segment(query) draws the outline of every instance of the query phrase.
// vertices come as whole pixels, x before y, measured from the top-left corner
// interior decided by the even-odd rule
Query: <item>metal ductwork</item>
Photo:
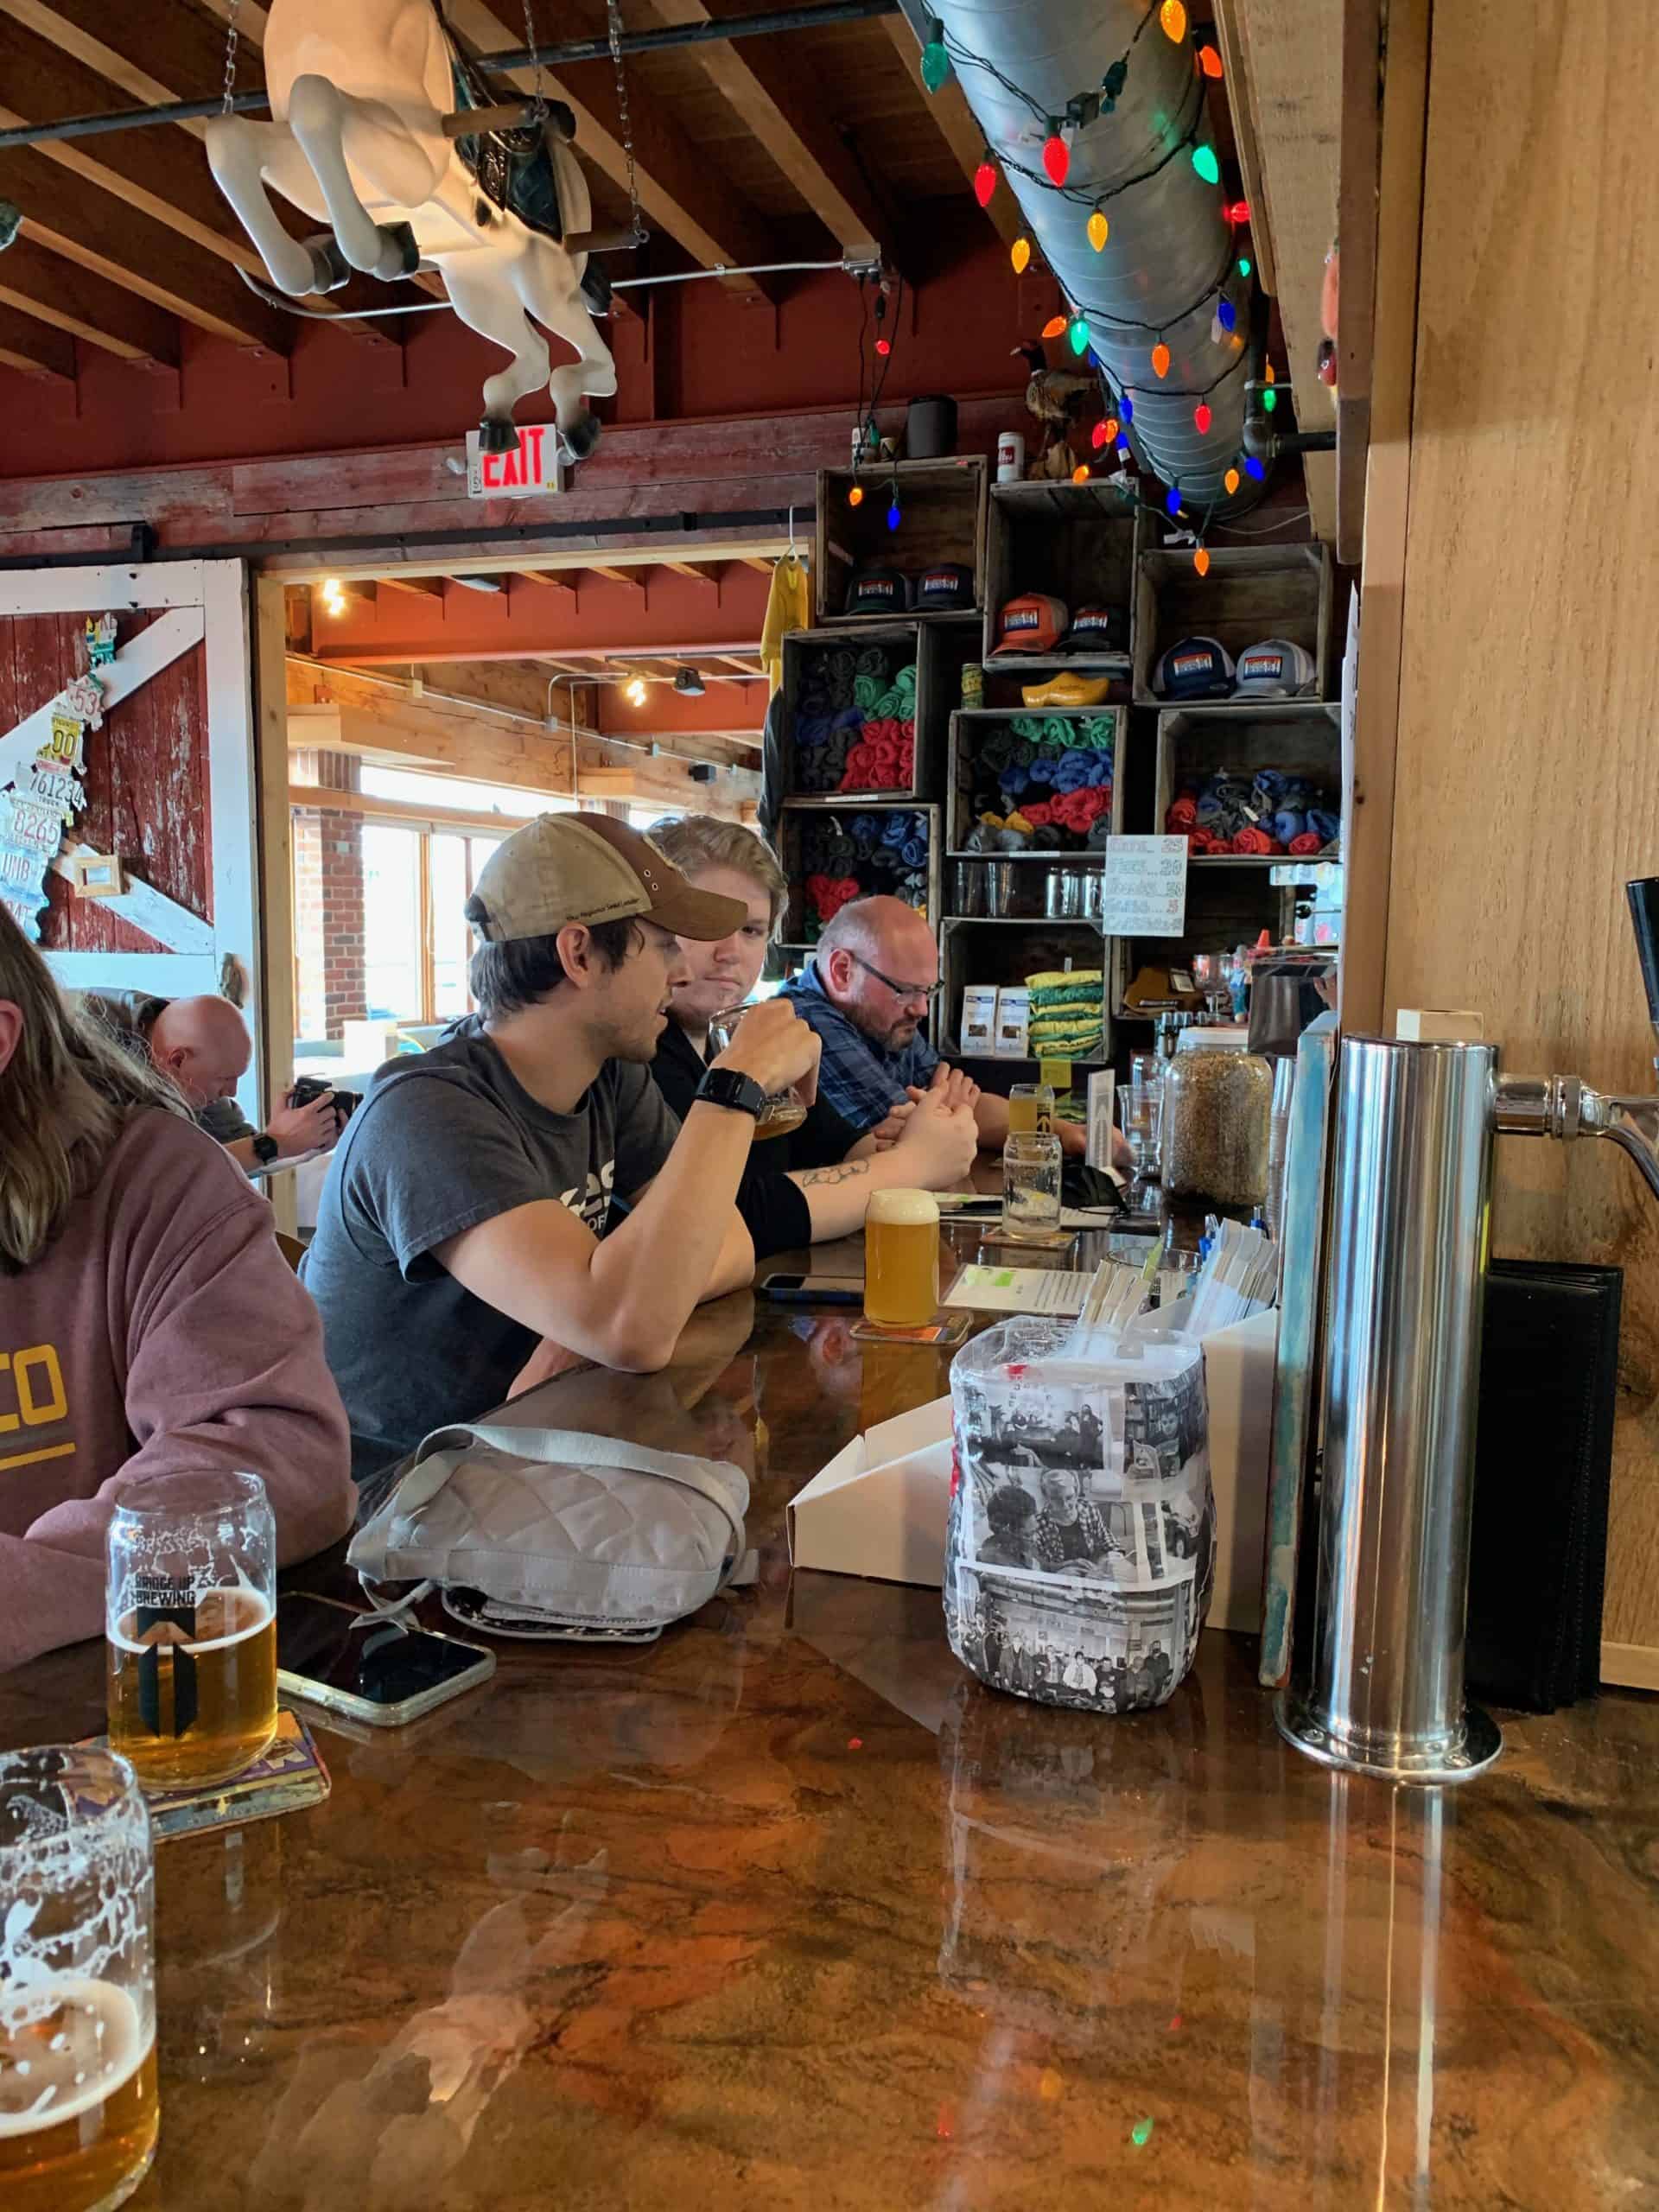
[[[1222,479],[1243,452],[1250,283],[1237,272],[1236,240],[1219,184],[1206,183],[1192,162],[1195,145],[1212,146],[1203,78],[1190,37],[1173,42],[1145,0],[928,0],[944,30],[954,71],[1004,176],[998,188],[1016,193],[1031,238],[1089,326],[1092,348],[1115,394],[1129,393],[1134,417],[1127,433],[1141,464],[1180,489],[1188,514],[1198,518],[1227,500]],[[1107,71],[1128,50],[1128,72],[1114,108],[1076,129],[1064,191],[1047,184],[1041,156],[1050,117],[1060,120],[1077,96],[1100,93]],[[1103,250],[1094,251],[1086,226],[1097,201],[1110,227]],[[1236,327],[1217,343],[1212,334],[1221,297],[1231,302]],[[1172,357],[1164,379],[1155,376],[1150,353],[1161,337]],[[1193,419],[1202,393],[1212,412],[1209,430],[1201,434]],[[1031,98],[1040,116],[1005,87],[994,70]]]

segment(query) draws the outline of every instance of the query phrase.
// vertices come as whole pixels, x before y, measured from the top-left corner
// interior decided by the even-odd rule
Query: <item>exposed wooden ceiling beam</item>
[[[181,6],[168,10],[164,41],[157,40],[154,18],[143,8],[111,9],[105,0],[0,0],[0,12],[23,28],[1,40],[0,97],[22,99],[25,88],[46,115],[97,111],[112,106],[111,85],[135,105],[163,104],[198,96],[221,82],[224,37],[210,22]],[[103,137],[80,147],[53,144],[41,150],[96,182],[109,184],[103,163],[121,175],[121,194],[149,215],[251,275],[264,276],[261,259],[214,184],[204,155],[184,134],[200,139],[206,124],[197,121],[173,128]],[[337,318],[355,334],[383,346],[400,342],[389,327],[352,320],[353,307],[391,304],[407,293],[357,277],[345,291],[308,300],[308,309]],[[263,12],[244,10],[238,18],[239,35],[256,45],[263,36]],[[413,280],[418,288],[443,297],[442,279],[429,275]],[[23,60],[29,66],[27,78],[12,74]],[[162,79],[147,64],[166,70]]]
[[[772,560],[741,556],[736,564],[758,572],[769,577],[772,573],[775,564]]]
[[[175,130],[153,128],[79,141],[48,142],[39,149],[49,161],[124,197],[127,203],[215,255],[258,272],[260,259],[213,181],[202,147]],[[118,107],[107,80],[14,18],[0,38],[0,116],[5,127]]]
[[[785,259],[774,235],[753,207],[734,188],[703,149],[694,143],[666,108],[652,102],[637,84],[630,105],[641,209],[649,222],[671,234],[702,267],[738,267]],[[628,165],[611,64],[583,63],[543,77],[544,87],[570,105],[578,123],[575,151],[626,191]],[[515,26],[503,0],[447,0],[446,15],[453,29],[475,52],[503,51],[522,42],[522,22]],[[512,83],[526,92],[534,88],[532,72],[523,71],[490,79],[497,86]],[[775,278],[735,280],[770,298],[779,296]]]
[[[719,575],[705,564],[665,559],[659,564],[665,569],[696,582],[719,588]]]
[[[591,563],[586,563],[587,572],[613,582],[623,585],[644,594],[647,588],[646,580],[640,575],[636,568],[624,568],[603,565]]]
[[[518,582],[559,590],[575,596],[578,587],[574,578],[556,572],[538,570],[518,570],[512,572],[510,582]]]
[[[29,235],[20,235],[0,257],[0,301],[128,359],[149,359],[175,368],[181,358],[178,320],[154,303],[88,270],[48,251]]]
[[[951,77],[935,95],[928,92],[920,75],[921,44],[903,13],[880,19],[910,75],[923,108],[945,142],[969,185],[984,155],[985,139],[958,83]],[[1023,224],[1014,197],[1004,181],[1000,182],[987,213],[998,235],[1010,244],[1020,233]]]
[[[0,306],[0,362],[31,372],[73,380],[76,373],[74,340],[62,329],[41,322],[8,306]]]
[[[382,588],[417,596],[435,598],[441,601],[444,598],[444,580],[440,577],[418,577],[391,575],[380,576],[373,580]]]
[[[893,213],[880,205],[853,152],[836,128],[824,97],[827,89],[791,51],[787,37],[698,46],[694,51],[703,73],[848,255],[884,252],[892,266],[902,266]],[[647,12],[664,24],[700,23],[754,12],[753,0],[651,0]]]
[[[255,298],[226,262],[194,246],[132,205],[117,190],[106,190],[33,149],[0,150],[0,194],[23,210],[26,232],[44,247],[232,342],[286,355],[291,349],[300,324]]]
[[[1276,298],[1290,364],[1299,426],[1308,430],[1330,427],[1331,410],[1317,372],[1324,263],[1337,226],[1342,112],[1343,0],[1215,0],[1215,19],[1246,188],[1253,207],[1252,235],[1261,282]],[[1313,530],[1324,541],[1336,533],[1335,455],[1314,453],[1302,456]]]

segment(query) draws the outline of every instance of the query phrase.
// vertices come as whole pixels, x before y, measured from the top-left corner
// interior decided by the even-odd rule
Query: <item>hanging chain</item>
[[[620,42],[624,28],[618,0],[607,0],[607,32],[616,83],[620,123],[626,163],[631,232],[634,244],[642,244],[646,235],[641,223],[634,149],[626,79]]]
[[[229,0],[226,13],[226,41],[223,90],[222,111],[229,115],[233,110],[238,40],[238,14],[239,0]]]
[[[539,45],[533,18],[533,0],[524,0],[525,45],[535,52],[533,90],[534,122],[538,127],[545,118],[547,105],[544,90],[543,65],[540,58]]]

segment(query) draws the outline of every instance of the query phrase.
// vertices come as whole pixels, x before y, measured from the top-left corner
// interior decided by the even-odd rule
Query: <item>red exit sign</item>
[[[468,496],[482,499],[546,496],[559,493],[563,486],[556,427],[551,424],[518,425],[519,442],[518,448],[505,452],[486,452],[481,449],[479,431],[467,433]]]

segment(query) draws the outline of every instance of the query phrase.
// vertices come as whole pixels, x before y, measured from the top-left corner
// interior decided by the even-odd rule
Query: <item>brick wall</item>
[[[346,1020],[363,1019],[366,1012],[364,970],[364,888],[360,817],[321,804],[293,810],[297,1022],[302,1037],[339,1039]],[[359,763],[355,757],[318,752],[293,755],[294,781],[316,785],[321,791],[359,788]]]

